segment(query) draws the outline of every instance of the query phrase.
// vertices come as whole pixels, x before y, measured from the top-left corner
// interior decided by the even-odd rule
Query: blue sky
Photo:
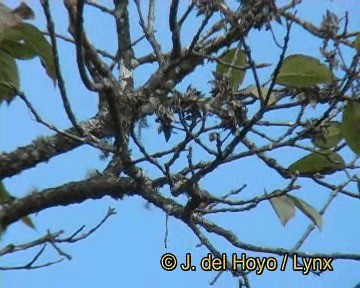
[[[85,240],[72,245],[62,245],[64,249],[73,259],[41,270],[0,272],[2,287],[27,287],[32,288],[53,287],[114,287],[129,285],[133,287],[183,287],[188,284],[194,287],[207,287],[209,282],[217,275],[213,272],[184,272],[177,270],[170,272],[163,271],[160,266],[160,256],[168,252],[176,255],[180,261],[184,260],[185,254],[190,252],[196,263],[209,252],[203,247],[196,247],[198,240],[186,226],[174,219],[169,219],[168,249],[164,249],[165,215],[155,207],[146,208],[146,203],[138,197],[127,198],[119,202],[107,197],[97,201],[90,200],[80,204],[50,209],[33,216],[37,230],[32,231],[20,223],[12,225],[2,239],[2,246],[11,243],[21,243],[35,239],[45,234],[48,228],[53,232],[64,229],[68,236],[84,224],[91,228],[105,215],[109,206],[116,208],[117,214],[109,219],[99,231]],[[8,190],[19,197],[33,191],[56,186],[69,181],[82,180],[91,170],[104,168],[107,163],[99,159],[100,153],[91,147],[81,147],[4,181]],[[284,228],[279,222],[269,203],[263,203],[250,212],[234,217],[210,216],[214,220],[237,233],[241,241],[260,245],[291,248],[304,232],[309,223],[308,219],[300,213]],[[317,252],[359,252],[360,227],[356,224],[360,214],[360,202],[339,196],[325,215],[323,232],[314,231],[302,247],[302,251]],[[320,278],[313,275],[303,276],[300,272],[288,271],[265,272],[261,277],[254,275],[250,276],[252,287],[352,287],[360,281],[360,265],[355,262],[336,261],[333,272],[324,273]],[[60,128],[67,128],[70,124],[62,107],[59,93],[36,60],[20,62],[21,87],[43,118]],[[249,159],[242,168],[232,164],[212,174],[211,178],[202,184],[213,193],[221,195],[242,184],[248,184],[246,198],[259,193],[265,189],[269,191],[279,186],[278,178],[258,163],[257,159]],[[0,106],[0,151],[11,151],[20,146],[29,144],[34,138],[53,133],[37,123],[19,98],[8,105]],[[76,69],[74,47],[59,40],[61,64],[72,106],[79,120],[84,120],[96,114],[97,102],[96,95],[88,92],[82,85]],[[349,31],[360,31],[360,7],[357,0],[347,1],[304,0],[297,15],[317,24],[321,23],[321,15],[328,9],[341,15],[348,9],[350,18]],[[114,52],[116,44],[112,21],[100,18],[96,10],[87,8],[85,18],[86,28],[91,38],[99,48]],[[263,33],[254,32],[248,40],[257,62],[275,62],[280,52],[271,45],[271,37]],[[319,41],[295,26],[291,38],[288,54],[300,53],[315,56],[319,55]],[[165,51],[171,46],[166,15],[169,1],[158,1],[158,36]],[[328,196],[328,192],[304,182],[303,188],[296,194],[318,208],[322,207]],[[190,83],[205,91],[209,91],[208,82],[211,78],[211,66],[203,66],[180,84],[178,89],[185,89]],[[66,34],[66,12],[62,4],[52,1],[52,9],[58,31]],[[0,266],[9,266],[23,263],[31,260],[36,250],[0,259]],[[46,26],[39,1],[26,1],[38,15],[34,23],[44,30]],[[237,280],[228,273],[224,273],[217,282],[217,287],[237,287]],[[153,138],[153,131],[144,131],[143,142],[152,149],[156,149],[163,138]],[[149,65],[136,72],[136,84],[141,86],[154,68]],[[299,153],[279,153],[273,153],[286,165],[301,157]],[[242,253],[227,245],[222,239],[215,237],[212,242],[226,253]],[[193,28],[199,21],[193,17],[184,30],[184,39],[190,39]],[[133,8],[130,15],[135,19],[133,35],[134,39],[142,35]],[[144,55],[150,46],[142,41],[136,48],[137,54]],[[58,255],[49,247],[43,261],[58,259]],[[269,69],[260,74],[264,81],[273,71]],[[247,75],[244,86],[252,84],[252,78]],[[20,1],[2,1],[15,7]],[[278,26],[277,30],[282,36],[285,30]],[[273,117],[289,117],[287,113]],[[250,256],[259,256],[254,253],[246,253]]]

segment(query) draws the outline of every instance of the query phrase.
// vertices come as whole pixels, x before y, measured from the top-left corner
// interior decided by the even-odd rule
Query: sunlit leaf
[[[16,63],[13,57],[6,53],[0,50],[0,103],[5,100],[8,102],[11,102],[15,96],[20,84],[19,75]]]
[[[322,228],[322,216],[318,213],[316,209],[309,204],[303,200],[294,196],[290,195],[287,195],[293,202],[296,207],[314,223],[319,229],[320,231]]]
[[[335,152],[328,150],[319,150],[308,155],[300,159],[288,167],[289,172],[294,173],[298,173],[303,176],[313,175],[317,173],[324,174],[331,174],[337,171],[345,168],[345,163],[341,156]]]
[[[239,49],[231,49],[220,58],[222,62],[228,64],[226,65],[221,63],[217,64],[216,72],[222,75],[229,77],[231,85],[236,91],[243,81],[245,76],[245,70],[236,69],[235,67],[240,67],[246,65],[246,55],[244,51]]]
[[[344,109],[342,119],[342,133],[348,145],[356,154],[360,155],[360,102],[349,102]]]
[[[283,226],[285,226],[288,221],[295,216],[295,206],[292,200],[286,195],[280,195],[282,196],[275,197],[271,197],[269,200],[271,204],[279,219]]]
[[[327,123],[321,127],[321,133],[314,134],[312,140],[313,144],[317,147],[324,149],[329,149],[336,146],[341,140],[343,137],[341,130],[341,123],[336,121],[332,121],[328,123]]]
[[[326,83],[330,82],[332,78],[332,74],[330,70],[317,59],[309,56],[296,54],[298,55],[292,55],[284,59],[282,66],[278,75],[276,79],[276,82],[283,85],[293,87],[308,87],[313,86],[319,84]]]
[[[321,230],[322,228],[322,219],[321,215],[317,212],[315,208],[303,200],[297,197],[287,194],[279,196],[270,198],[269,200],[281,223],[285,226],[288,221],[294,217],[295,213],[295,207],[297,208],[306,216]]]

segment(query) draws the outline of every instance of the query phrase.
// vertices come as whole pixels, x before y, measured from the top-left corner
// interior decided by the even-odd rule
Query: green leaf
[[[56,80],[56,76],[54,60],[52,52],[51,46],[43,35],[39,29],[32,25],[27,23],[22,23],[14,27],[10,27],[4,30],[0,44],[0,49],[5,41],[15,42],[21,44],[28,49],[21,54],[29,53],[28,54],[32,52],[40,57],[41,61],[44,66],[49,77],[54,81]]]
[[[301,199],[291,195],[285,195],[288,197],[292,200],[295,206],[305,215],[321,230],[322,228],[322,217],[316,210],[316,209],[306,202]]]
[[[344,109],[342,117],[342,133],[344,137],[346,142],[353,152],[360,156],[360,102],[349,102]]]
[[[246,59],[246,54],[243,50],[235,48],[227,51],[220,59],[222,62],[227,64],[227,65],[220,63],[217,64],[216,71],[218,74],[229,77],[231,86],[232,85],[233,90],[237,90],[239,86],[243,82],[245,75],[246,70],[236,69],[234,66],[238,67],[245,66],[247,62]]]
[[[12,197],[8,191],[7,191],[2,182],[0,182],[0,205],[5,203],[13,199],[13,195]],[[0,240],[2,236],[6,231],[6,227],[4,227],[0,222]]]
[[[6,189],[2,182],[0,182],[0,204],[3,204],[9,201],[10,200],[14,199],[13,195],[12,197],[11,195]]]
[[[345,163],[341,156],[335,152],[328,150],[319,150],[312,153],[300,159],[288,167],[289,172],[294,173],[298,173],[302,176],[309,176],[313,175],[317,173],[324,174],[331,174],[337,171],[345,168]]]
[[[355,49],[359,52],[360,52],[360,34],[358,34],[355,39],[354,44]]]
[[[7,53],[14,58],[24,60],[33,58],[37,55],[29,45],[23,44],[22,43],[13,41],[5,40],[0,43],[0,50],[1,50]]]
[[[271,204],[279,219],[283,226],[287,225],[286,224],[290,219],[294,217],[295,213],[295,206],[292,200],[286,195],[280,195],[282,196],[268,198]]]
[[[284,59],[278,75],[276,79],[276,82],[285,86],[296,87],[308,87],[324,83],[329,83],[332,78],[332,74],[330,70],[317,59],[309,56],[296,54],[297,55],[292,55]]]
[[[15,59],[8,54],[0,50],[0,103],[5,100],[10,103],[16,95],[16,91],[19,90],[20,81],[19,79],[19,75]]]
[[[329,149],[336,146],[342,139],[343,137],[341,130],[341,123],[336,121],[330,121],[322,126],[321,129],[321,133],[317,133],[313,135],[312,141],[315,146],[324,149]]]
[[[291,195],[286,194],[276,197],[268,198],[271,204],[279,219],[284,227],[290,219],[294,217],[295,213],[295,207],[297,208],[306,216],[321,230],[322,228],[322,218],[320,214],[316,210],[316,209],[301,199]]]
[[[245,93],[251,94],[255,97],[259,99],[260,97],[257,87],[254,85],[252,85],[242,92]],[[277,93],[272,92],[269,97],[268,104],[270,106],[275,104],[277,100]],[[259,90],[261,90],[261,95],[264,100],[266,96],[269,90],[269,89],[263,87]]]
[[[2,182],[0,182],[0,205],[10,201],[17,199],[9,193],[6,189]],[[30,216],[26,216],[21,219],[21,220],[24,224],[33,229],[37,229],[36,228]],[[0,236],[1,238],[1,234],[5,232],[6,227],[1,227],[1,224],[0,226]]]
[[[35,230],[36,230],[36,228],[31,218],[29,217],[31,216],[26,216],[22,218],[21,221],[27,226]]]

